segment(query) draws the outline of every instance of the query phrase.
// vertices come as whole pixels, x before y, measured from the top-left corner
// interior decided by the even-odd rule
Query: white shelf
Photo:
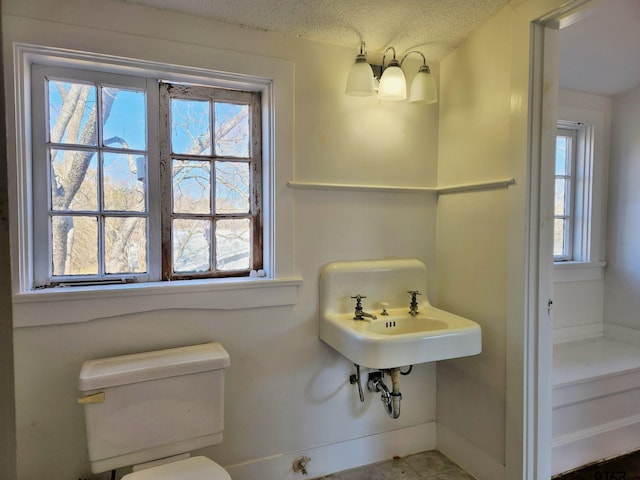
[[[505,188],[516,183],[514,178],[511,178],[488,182],[482,182],[443,187],[419,187],[392,185],[352,184],[313,182],[290,181],[286,184],[291,188],[298,189],[329,190],[371,191],[384,192],[434,193],[440,195],[492,189]]]

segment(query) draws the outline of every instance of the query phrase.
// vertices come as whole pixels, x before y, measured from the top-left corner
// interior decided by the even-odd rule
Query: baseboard
[[[554,475],[569,471],[581,466],[606,459],[640,449],[640,415],[633,416],[620,419],[553,439],[552,462],[552,474]]]
[[[640,346],[640,329],[633,328],[614,324],[604,323],[604,336],[611,339],[623,342],[635,344]]]
[[[396,456],[404,456],[436,448],[436,422],[430,422],[419,425],[348,440],[332,444],[293,451],[225,467],[234,480],[291,480],[310,479],[353,468],[390,459]],[[293,460],[301,456],[306,456],[311,459],[307,465],[307,476],[292,471]]]
[[[599,337],[603,335],[604,327],[602,323],[598,323],[594,324],[591,324],[575,326],[556,328],[553,329],[553,343],[555,344],[581,340]]]
[[[441,452],[479,480],[505,480],[505,466],[456,433],[441,424],[437,424],[437,447]]]

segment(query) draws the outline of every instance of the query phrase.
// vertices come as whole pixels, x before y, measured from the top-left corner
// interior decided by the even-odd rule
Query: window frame
[[[574,160],[572,175],[573,179],[573,192],[571,196],[572,208],[571,243],[570,241],[571,256],[565,259],[554,256],[554,263],[558,266],[567,265],[575,263],[598,263],[602,254],[599,247],[594,248],[594,242],[600,244],[594,235],[598,235],[601,227],[601,218],[595,218],[596,212],[596,202],[600,202],[601,192],[602,187],[595,184],[597,178],[595,173],[596,165],[603,164],[603,159],[596,159],[596,124],[569,120],[561,120],[557,122],[558,129],[575,131]]]
[[[264,270],[263,265],[263,218],[262,131],[261,92],[223,88],[216,86],[196,86],[184,80],[180,83],[161,82],[155,78],[38,64],[33,64],[31,71],[32,159],[48,159],[48,150],[59,145],[48,142],[48,105],[47,80],[59,80],[97,85],[96,96],[102,87],[111,87],[133,89],[145,92],[146,108],[147,147],[145,151],[131,150],[134,154],[141,153],[147,157],[146,219],[147,225],[147,272],[107,274],[101,261],[105,254],[103,220],[115,213],[103,211],[98,198],[98,273],[85,275],[54,275],[50,243],[52,238],[49,216],[53,216],[49,188],[50,182],[48,161],[43,165],[31,165],[33,182],[32,251],[32,288],[67,286],[103,285],[133,282],[146,282],[248,276],[251,270]],[[251,266],[245,270],[179,274],[173,271],[171,236],[171,154],[169,125],[162,125],[159,121],[163,107],[161,103],[166,100],[161,94],[161,85],[170,85],[179,89],[184,86],[182,97],[188,89],[199,97],[212,97],[237,102],[241,100],[249,102],[251,119],[251,167],[250,214],[252,227],[251,236]],[[118,150],[103,146],[101,141],[102,117],[98,112],[96,116],[96,146],[60,145],[64,148],[81,149],[96,152],[97,162],[101,162],[102,153]],[[149,208],[158,204],[160,208]]]
[[[237,276],[248,276],[251,270],[263,270],[263,231],[262,147],[262,131],[260,105],[260,93],[219,88],[208,86],[186,85],[167,82],[159,82],[160,126],[160,160],[162,247],[162,280],[170,280],[208,278],[225,278]],[[194,156],[186,154],[176,154],[171,148],[171,102],[173,98],[178,99],[204,100],[212,103],[221,102],[245,104],[249,106],[250,151],[248,158],[241,158],[217,155],[213,146],[214,141],[212,137],[211,154]],[[210,214],[194,215],[173,212],[172,163],[174,159],[210,160],[212,179],[216,162],[226,160],[247,163],[249,167],[249,211],[245,214],[218,214],[212,204]],[[247,270],[219,271],[216,267],[215,228],[211,228],[211,272],[187,272],[183,273],[174,271],[171,221],[180,217],[185,218],[190,217],[210,220],[214,226],[218,218],[236,219],[245,218],[251,221],[250,266]],[[215,204],[215,189],[212,185],[210,196]],[[211,115],[212,125],[215,120],[212,110]]]
[[[562,253],[558,255],[554,254],[554,262],[574,261],[574,242],[576,226],[576,191],[577,182],[576,178],[577,172],[578,129],[564,124],[559,124],[556,133],[556,138],[561,137],[571,139],[567,144],[569,151],[565,158],[566,166],[564,174],[557,174],[557,166],[554,170],[555,186],[558,180],[564,180],[564,214],[557,214],[554,208],[554,222],[561,219],[566,226],[564,231]],[[554,186],[554,194],[557,194]]]
[[[159,211],[150,209],[149,205],[159,203],[158,168],[147,168],[146,214],[148,238],[147,273],[128,273],[88,275],[53,275],[52,262],[49,245],[51,234],[48,218],[51,210],[48,185],[50,181],[48,164],[37,167],[31,162],[32,196],[32,218],[31,222],[32,250],[32,263],[31,282],[32,288],[40,288],[57,286],[120,283],[131,281],[148,282],[160,278],[160,269],[153,258],[160,258],[159,223]],[[54,144],[49,142],[47,129],[48,121],[46,108],[37,108],[47,104],[46,80],[53,79],[139,90],[145,92],[146,109],[147,147],[144,153],[148,163],[158,156],[157,136],[158,98],[154,79],[106,72],[71,68],[53,65],[33,64],[31,75],[31,100],[32,162],[48,158],[47,149]],[[117,150],[102,146],[97,132],[96,146],[87,148],[97,152],[99,162],[101,152],[112,152]],[[101,240],[97,248],[99,257],[103,253],[104,246]],[[96,121],[100,126],[102,122],[101,115],[97,115]],[[136,154],[139,150],[130,150]],[[46,205],[47,209],[38,207]]]
[[[8,123],[8,157],[14,160],[8,163],[12,253],[12,280],[14,323],[16,328],[77,323],[157,310],[194,309],[215,311],[265,307],[291,306],[297,304],[298,288],[304,281],[296,271],[294,261],[294,190],[286,187],[293,174],[295,64],[289,60],[244,52],[223,50],[208,46],[193,46],[187,65],[176,57],[171,49],[162,50],[163,54],[151,60],[127,57],[105,51],[104,39],[94,41],[84,35],[77,38],[76,49],[64,48],[17,42],[13,43],[13,78],[8,84],[8,111],[15,111],[15,121]],[[173,82],[187,81],[194,84],[223,86],[262,92],[263,158],[263,232],[264,276],[164,282],[156,282],[43,289],[33,289],[32,274],[33,269],[31,223],[33,213],[31,173],[31,67],[34,63],[93,70],[99,67],[103,72],[158,78]],[[65,308],[57,308],[63,301]]]

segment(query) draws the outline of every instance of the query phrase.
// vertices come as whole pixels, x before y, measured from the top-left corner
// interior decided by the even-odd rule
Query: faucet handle
[[[363,296],[359,294],[350,297],[353,299],[356,299],[356,310],[362,310],[362,307],[361,300],[367,298],[366,296]]]
[[[410,308],[409,312],[411,316],[415,316],[419,314],[418,309],[419,307],[417,299],[417,295],[422,295],[420,294],[422,293],[417,290],[408,290],[407,293],[409,293],[411,296]]]

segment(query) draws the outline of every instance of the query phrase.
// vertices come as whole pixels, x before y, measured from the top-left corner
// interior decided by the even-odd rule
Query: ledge
[[[495,181],[464,184],[442,187],[414,186],[384,185],[362,184],[352,184],[313,182],[290,181],[286,184],[291,188],[298,189],[333,190],[368,191],[389,192],[431,193],[442,194],[449,194],[466,192],[471,191],[486,190],[504,188],[515,184],[515,178],[508,178]]]
[[[340,190],[363,191],[401,192],[417,192],[421,193],[428,192],[433,193],[437,192],[437,187],[417,187],[390,185],[355,184],[326,183],[320,182],[310,182],[290,181],[286,184],[291,188],[298,189],[329,190]]]
[[[214,280],[198,280],[167,282],[157,282],[128,285],[108,285],[97,287],[71,287],[32,291],[13,295],[13,319],[15,328],[75,323],[79,323],[97,319],[143,312],[170,309],[193,309],[230,310],[293,305],[297,303],[297,287],[302,284],[302,278],[295,276],[275,279],[257,279],[253,278]]]

